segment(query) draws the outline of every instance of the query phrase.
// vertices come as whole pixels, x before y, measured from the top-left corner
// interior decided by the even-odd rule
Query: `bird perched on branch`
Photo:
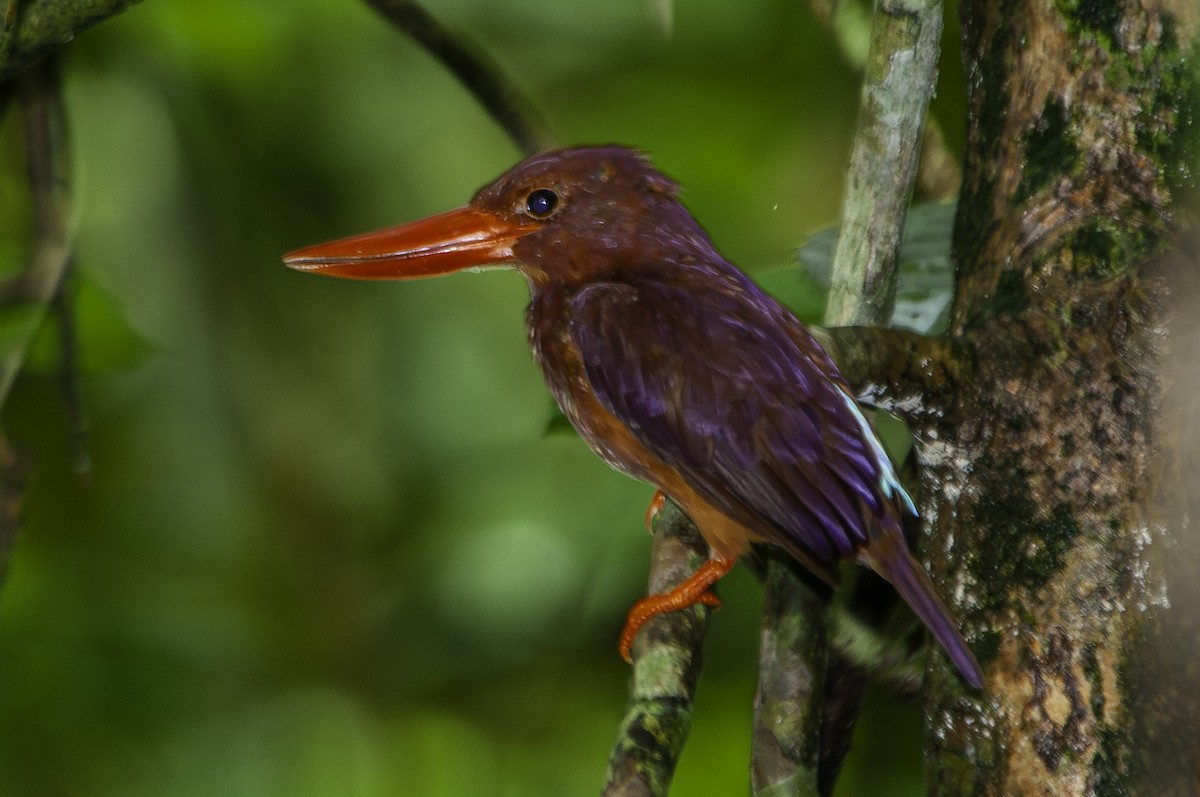
[[[901,528],[901,513],[916,513],[874,431],[837,367],[807,329],[786,309],[719,254],[702,227],[678,200],[678,187],[637,152],[620,146],[566,148],[530,157],[479,191],[465,207],[418,221],[297,250],[283,258],[293,269],[355,279],[408,279],[494,264],[513,266],[527,278],[532,296],[526,315],[532,352],[559,407],[592,450],[614,468],[657,487],[693,520],[710,548],[710,559],[674,591],[644,598],[630,612],[620,646],[627,660],[637,631],[652,616],[699,602],[718,603],[709,589],[755,542],[778,545],[824,581],[836,585],[838,560],[853,557],[888,580],[935,636],[967,683],[981,688],[982,671],[925,572],[908,549]]]

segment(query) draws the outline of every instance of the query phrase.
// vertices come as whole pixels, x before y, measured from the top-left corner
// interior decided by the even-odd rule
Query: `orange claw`
[[[645,597],[636,603],[630,611],[620,638],[619,651],[627,663],[632,663],[631,652],[634,640],[643,625],[657,615],[672,611],[677,611],[698,603],[718,609],[721,604],[720,599],[708,589],[732,569],[736,559],[728,561],[709,559],[686,580],[668,592]]]
[[[644,521],[647,532],[653,535],[653,522],[661,511],[666,498],[665,494],[660,490],[657,489],[646,511]]]

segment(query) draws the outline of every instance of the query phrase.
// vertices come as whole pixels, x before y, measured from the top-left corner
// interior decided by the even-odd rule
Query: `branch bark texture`
[[[1146,260],[1172,243],[1173,184],[1196,79],[1186,60],[1194,50],[1196,10],[1191,1],[1144,4],[1008,0],[998,3],[968,2],[961,7],[969,99],[968,149],[955,236],[958,281],[951,326],[952,343],[971,373],[920,446],[935,579],[948,587],[988,678],[984,695],[964,695],[950,672],[939,669],[928,685],[926,708],[931,795],[1148,795],[1145,785],[1137,672],[1145,641],[1169,603],[1170,583],[1148,554],[1154,544],[1178,540],[1180,517],[1165,521],[1154,505],[1163,452],[1172,444],[1155,421],[1163,399],[1161,292],[1142,273]],[[1180,773],[1165,793],[1195,794],[1195,769]],[[1194,693],[1184,718],[1195,727]]]
[[[752,793],[757,797],[815,797],[819,792],[820,732],[826,694],[827,628],[825,614],[828,594],[797,574],[781,551],[766,552],[766,574],[764,580],[763,628],[760,648],[758,684],[755,703],[751,774]]]
[[[687,609],[659,615],[648,622],[635,641],[630,699],[610,760],[603,797],[662,797],[668,793],[674,771],[690,731],[694,697],[702,662],[702,647],[710,610],[700,603]],[[665,503],[656,521],[648,594],[666,593],[681,583],[708,559],[708,548],[691,521],[670,502]]]
[[[39,59],[56,50],[90,27],[124,10],[139,0],[10,0],[9,8],[14,10],[12,18],[0,21],[0,83],[4,82]]]
[[[875,5],[871,47],[866,67],[859,119],[852,151],[840,230],[834,257],[831,286],[825,316],[825,324],[837,326],[887,323],[896,296],[895,273],[905,214],[916,176],[925,113],[934,90],[942,22],[941,0],[878,0]]]

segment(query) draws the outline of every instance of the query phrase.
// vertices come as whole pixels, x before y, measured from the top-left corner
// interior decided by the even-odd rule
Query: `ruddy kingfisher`
[[[528,158],[476,193],[467,206],[411,223],[303,248],[285,255],[284,262],[294,269],[354,279],[410,279],[495,264],[511,266],[526,276],[532,296],[527,309],[528,339],[535,359],[559,407],[590,448],[613,468],[653,485],[691,517],[709,547],[709,560],[672,592],[643,598],[631,610],[620,642],[621,653],[628,661],[636,632],[652,616],[700,602],[718,604],[710,588],[756,543],[776,544],[827,583],[837,585],[837,562],[850,556],[888,580],[939,641],[967,684],[982,687],[981,669],[925,571],[907,547],[901,527],[902,513],[917,514],[874,430],[835,364],[801,321],[720,254],[705,231],[678,199],[678,186],[635,150],[619,146],[563,148]]]

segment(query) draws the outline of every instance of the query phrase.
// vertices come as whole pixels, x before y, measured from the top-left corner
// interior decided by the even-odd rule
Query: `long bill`
[[[467,206],[417,221],[302,248],[284,255],[284,263],[291,268],[346,278],[370,280],[418,278],[437,275],[514,259],[512,248],[515,241],[535,228],[511,223],[494,214]]]

